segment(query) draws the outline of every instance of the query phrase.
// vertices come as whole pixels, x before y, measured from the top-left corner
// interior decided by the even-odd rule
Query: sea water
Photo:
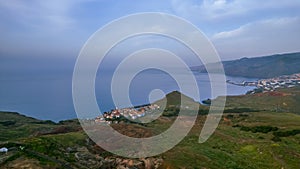
[[[76,114],[74,109],[72,95],[72,73],[71,73],[53,74],[46,75],[48,74],[39,75],[33,74],[29,75],[2,77],[0,79],[0,111],[14,111],[29,116],[40,119],[58,121],[60,120],[76,118]],[[153,70],[140,72],[130,83],[129,95],[132,105],[139,105],[149,103],[149,93],[155,89],[159,89],[166,93],[176,90],[180,90],[176,80],[166,73],[159,71]],[[112,74],[103,72],[97,75],[95,82],[96,87],[95,92],[99,107],[101,112],[108,111],[115,108],[111,94],[111,78]],[[200,92],[200,99],[195,101],[201,102],[203,99],[211,98],[210,80],[206,73],[193,72],[195,78]],[[227,95],[239,95],[244,94],[249,90],[253,89],[253,87],[246,87],[227,84]],[[230,77],[226,76],[227,80],[239,82],[246,81],[254,81],[257,79],[252,79],[240,77]],[[180,76],[190,76],[187,74],[183,74]],[[220,83],[218,80],[213,83]],[[129,105],[121,105],[125,107]]]

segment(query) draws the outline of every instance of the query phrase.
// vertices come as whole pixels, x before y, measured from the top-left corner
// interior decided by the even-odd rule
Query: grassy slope
[[[297,168],[300,164],[300,134],[294,136],[284,137],[280,137],[281,141],[271,141],[274,137],[273,132],[265,133],[247,131],[243,131],[238,127],[232,127],[236,125],[252,127],[259,126],[269,126],[278,127],[280,131],[287,131],[295,129],[300,129],[300,116],[296,114],[300,108],[298,106],[300,93],[300,88],[279,90],[280,95],[268,94],[228,97],[226,110],[233,110],[236,108],[248,108],[262,110],[258,112],[236,113],[227,113],[223,116],[230,120],[222,120],[216,131],[208,141],[202,144],[198,144],[198,139],[201,128],[206,118],[206,115],[199,116],[196,124],[186,138],[177,146],[161,155],[164,160],[162,168],[269,168]],[[2,167],[10,166],[24,162],[29,163],[36,168],[61,168],[63,163],[74,168],[84,168],[75,158],[76,149],[86,147],[93,155],[99,154],[104,157],[112,155],[103,151],[94,151],[94,147],[92,147],[86,143],[87,136],[82,131],[38,136],[34,134],[40,130],[48,130],[52,131],[58,128],[69,126],[78,126],[76,122],[72,121],[59,124],[53,124],[22,116],[17,114],[1,113],[0,122],[11,121],[16,121],[16,123],[10,126],[4,126],[0,124],[0,129],[1,133],[6,133],[2,138],[3,141],[0,146],[16,147],[17,150],[12,151],[9,159],[2,163]],[[171,125],[175,117],[163,117],[143,127],[155,134],[160,133]],[[169,105],[177,104],[178,93],[173,93],[169,98]],[[124,132],[127,128],[132,130],[133,125],[128,124],[123,124],[121,128]],[[274,110],[274,107],[279,101],[284,102],[285,109],[279,107]],[[18,144],[24,145],[26,151],[22,151],[18,149]],[[35,155],[31,152],[35,152],[42,155],[47,157]],[[168,111],[174,111],[174,107],[171,106]],[[67,151],[70,147],[73,151]],[[289,109],[292,113],[288,112]]]
[[[76,120],[72,120],[62,121],[58,124],[48,120],[45,121],[36,119],[22,115],[18,113],[12,112],[0,112],[0,142],[19,139],[19,138],[30,137],[34,137],[34,136],[47,134],[54,133],[61,133],[80,130],[80,128],[79,124]]]
[[[292,88],[286,89],[281,89],[277,91],[273,92],[264,93],[260,93],[252,95],[239,96],[227,97],[226,104],[227,108],[241,108],[241,107],[254,109],[259,110],[263,110],[275,112],[290,112],[298,114],[300,114],[300,87],[296,87]]]
[[[63,166],[59,162],[63,163],[68,162],[74,162],[74,154],[68,155],[65,154],[66,148],[74,145],[79,146],[84,145],[84,142],[87,137],[84,133],[77,130],[80,127],[76,120],[63,121],[58,124],[50,121],[45,121],[39,120],[16,113],[12,112],[0,112],[0,148],[5,147],[9,148],[8,154],[0,153],[0,168],[21,168],[25,166],[29,168],[60,168]],[[25,148],[22,151],[20,146]],[[76,131],[78,132],[69,132],[71,131]]]
[[[197,143],[199,134],[201,130],[200,125],[196,126],[184,140],[172,150],[164,154],[166,164],[174,168],[181,167],[199,168],[203,167],[208,168],[279,168],[297,168],[300,164],[300,144],[299,146],[300,135],[292,136],[284,138],[279,142],[275,142],[271,140],[274,137],[272,132],[266,134],[262,133],[255,133],[242,131],[238,128],[231,127],[232,125],[237,124],[248,126],[254,126],[267,125],[276,126],[280,128],[279,130],[284,131],[294,129],[300,129],[300,116],[294,114],[282,113],[258,112],[253,113],[248,113],[250,117],[241,117],[237,114],[234,114],[234,117],[230,123],[222,121],[213,136],[206,142],[202,144]]]
[[[227,97],[226,109],[227,113],[223,116],[230,121],[222,121],[214,134],[206,143],[200,144],[197,143],[201,127],[205,118],[204,116],[199,117],[197,124],[192,130],[188,136],[180,144],[170,151],[164,154],[165,157],[166,167],[171,166],[175,168],[203,168],[267,168],[297,168],[300,164],[300,134],[294,136],[282,137],[280,142],[271,141],[274,137],[273,132],[265,133],[254,133],[250,131],[243,131],[239,128],[233,126],[237,125],[250,127],[261,126],[269,126],[278,127],[280,131],[289,131],[295,129],[300,129],[300,115],[300,87],[294,88],[282,89],[277,92],[251,95],[237,96]],[[235,113],[230,113],[230,110],[240,109],[245,108],[256,110],[259,112]]]
[[[9,112],[0,112],[0,133],[1,133],[0,137],[0,141],[6,141],[8,140],[31,136],[35,134],[39,131],[48,130],[50,130],[55,127],[54,123],[52,123],[49,121],[43,121],[21,115],[17,113]]]

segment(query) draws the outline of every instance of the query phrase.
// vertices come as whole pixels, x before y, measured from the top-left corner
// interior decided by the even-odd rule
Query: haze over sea
[[[67,119],[76,118],[76,114],[73,106],[72,93],[72,73],[64,74],[42,74],[37,73],[33,74],[20,75],[1,77],[0,81],[1,85],[0,92],[0,111],[14,111],[33,117],[40,119],[57,121]],[[176,90],[179,90],[175,80],[165,73],[157,70],[147,70],[139,73],[132,81],[130,87],[130,98],[133,105],[137,105],[149,103],[149,93],[154,89],[160,89],[166,93]],[[96,87],[95,91],[97,99],[101,112],[108,111],[115,108],[111,95],[110,85],[111,81],[111,73],[102,73],[96,77]],[[210,82],[206,73],[194,73],[200,92],[200,98],[199,102],[210,97]],[[227,91],[228,95],[240,95],[251,89],[251,87],[244,87],[227,84]],[[244,81],[253,81],[254,79],[239,77],[227,77],[227,79],[239,82]],[[129,105],[123,105],[124,108]],[[188,76],[183,74],[182,76]]]

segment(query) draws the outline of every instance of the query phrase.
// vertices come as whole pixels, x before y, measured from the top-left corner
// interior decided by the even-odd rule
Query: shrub
[[[16,123],[16,121],[2,121],[4,122],[0,122],[0,124],[2,124],[4,126],[9,126],[17,124]]]
[[[259,112],[259,110],[248,108],[234,108],[232,109],[226,109],[225,108],[224,113],[237,113],[252,112]]]
[[[250,131],[254,133],[268,133],[272,131],[277,131],[278,129],[277,127],[267,126],[256,126],[252,127],[242,126],[241,125],[240,130],[245,131]]]
[[[296,130],[282,131],[275,132],[272,134],[276,137],[286,137],[293,136],[299,134],[300,134],[300,129],[294,129]]]
[[[203,109],[199,109],[198,114],[201,115],[207,115],[209,111],[210,110]]]
[[[275,142],[280,142],[281,141],[280,137],[276,136],[271,139],[271,140]]]

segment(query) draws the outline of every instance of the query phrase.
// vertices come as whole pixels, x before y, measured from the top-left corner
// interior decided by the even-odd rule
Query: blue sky
[[[22,65],[22,60],[45,63],[58,59],[66,60],[70,59],[74,62],[81,48],[88,38],[97,30],[114,19],[127,15],[139,12],[163,12],[175,15],[184,18],[192,23],[205,33],[215,46],[221,57],[224,60],[280,53],[300,51],[300,0],[292,0],[281,1],[273,0],[199,0],[131,0],[25,0],[0,0],[0,59],[2,63],[8,62]],[[56,64],[63,64],[63,62],[59,62]]]

